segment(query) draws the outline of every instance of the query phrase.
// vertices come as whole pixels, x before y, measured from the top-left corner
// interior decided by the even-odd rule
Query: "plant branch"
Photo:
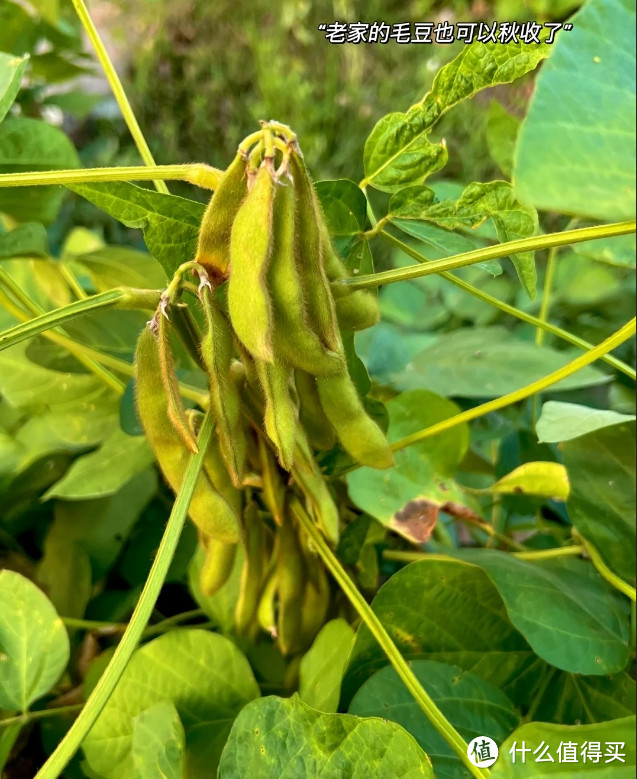
[[[474,766],[467,757],[467,745],[451,723],[446,719],[433,700],[423,688],[407,662],[403,657],[378,617],[360,593],[328,545],[320,532],[296,498],[291,498],[290,507],[294,515],[310,537],[324,563],[356,610],[359,615],[378,643],[399,676],[420,707],[433,725],[462,761],[469,772],[475,777],[482,779],[488,776],[489,772]]]
[[[13,724],[20,724],[25,725],[33,721],[66,714],[77,712],[84,708],[84,704],[75,704],[67,706],[57,707],[29,712],[12,717],[0,720],[0,729]]]
[[[63,185],[120,181],[165,180],[185,181],[205,189],[215,190],[225,172],[202,163],[197,164],[165,165],[152,167],[140,166],[104,168],[93,168],[0,174],[0,187],[14,187],[46,185]]]
[[[531,562],[535,562],[562,557],[571,556],[581,556],[585,550],[584,546],[579,545],[537,550],[506,552],[516,558]],[[383,558],[390,560],[409,562],[415,562],[425,560],[434,560],[445,561],[458,559],[451,555],[430,553],[393,550],[384,550],[382,554]]]
[[[597,549],[589,541],[578,535],[578,539],[589,556],[594,566],[600,575],[616,589],[624,594],[635,604],[637,597],[637,593],[635,588],[627,583],[610,569],[606,564]]]
[[[457,425],[477,418],[522,400],[544,390],[590,364],[615,348],[635,334],[636,328],[636,320],[634,318],[608,338],[599,344],[561,368],[534,382],[520,389],[488,402],[467,410],[394,442],[391,447],[394,452],[450,429]]]
[[[534,251],[591,240],[634,233],[637,227],[635,220],[619,223],[583,228],[521,239],[485,247],[438,260],[431,261],[424,265],[415,265],[357,277],[349,277],[332,283],[334,287],[344,286],[350,289],[372,288],[395,282],[409,280],[452,270],[470,265],[527,251]],[[378,235],[394,243],[399,240],[382,229]],[[412,255],[407,246],[406,253]]]
[[[107,667],[87,701],[84,709],[38,773],[34,779],[57,779],[93,726],[115,689],[145,630],[166,577],[179,540],[198,478],[203,466],[204,457],[209,445],[214,424],[212,414],[206,413],[198,438],[199,452],[190,458],[182,484],[174,504],[158,550],[149,574],[128,626]]]

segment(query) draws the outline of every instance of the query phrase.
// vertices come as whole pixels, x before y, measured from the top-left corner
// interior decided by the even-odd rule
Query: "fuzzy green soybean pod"
[[[333,426],[323,411],[318,394],[315,376],[298,369],[295,372],[295,383],[299,399],[299,412],[300,422],[307,435],[309,441],[314,448],[321,450],[330,450],[336,443],[336,434]]]
[[[272,224],[275,187],[271,160],[267,159],[259,168],[250,191],[238,211],[231,229],[230,251],[231,263],[228,285],[228,303],[231,322],[236,334],[244,346],[254,357],[266,362],[272,362],[273,358],[271,339],[272,320],[271,303],[267,285],[267,272],[272,250]]]
[[[394,462],[393,455],[384,434],[378,426],[367,414],[356,389],[346,369],[341,375],[334,377],[317,378],[317,388],[322,407],[326,415],[334,426],[338,438],[345,450],[360,464],[376,468],[387,468],[392,466]]]
[[[237,544],[219,541],[214,538],[209,538],[204,543],[206,554],[200,573],[199,584],[202,593],[207,596],[215,594],[228,580],[232,572],[237,550]]]
[[[296,253],[297,267],[306,303],[309,320],[327,348],[336,353],[342,353],[342,346],[331,289],[324,268],[321,227],[323,217],[315,190],[302,158],[292,153],[290,160],[290,169],[295,187]]]
[[[231,375],[231,366],[233,358],[233,337],[230,324],[217,305],[211,290],[205,286],[202,291],[202,300],[207,326],[201,344],[201,354],[209,380],[211,409],[216,421],[216,431],[223,456],[229,473],[235,486],[241,486],[246,454],[246,437],[240,414],[240,401],[238,388]]]
[[[340,518],[338,508],[331,494],[324,476],[314,458],[303,430],[301,427],[297,432],[297,442],[294,465],[292,476],[306,499],[310,513],[325,536],[335,547],[338,542],[340,531]]]
[[[310,645],[325,622],[330,603],[330,589],[328,577],[322,563],[314,558],[310,558],[306,555],[306,567],[308,571],[308,577],[303,596],[301,631],[301,639],[304,646]]]
[[[183,441],[169,419],[168,404],[161,376],[158,340],[149,328],[145,327],[139,337],[135,357],[135,380],[137,408],[149,444],[154,453],[163,474],[173,491],[178,492],[181,487],[190,454]],[[205,461],[204,468],[197,481],[189,508],[189,516],[204,535],[228,543],[238,543],[240,535],[240,515],[215,486],[208,475]],[[206,453],[206,460],[214,446],[212,441],[211,446]]]
[[[223,176],[204,213],[199,232],[197,252],[195,261],[202,265],[215,285],[226,278],[230,262],[230,238],[233,221],[243,201],[247,195],[246,162],[238,153]]]
[[[239,594],[235,609],[235,625],[238,635],[247,635],[252,631],[267,571],[268,561],[268,551],[265,526],[260,516],[256,503],[250,501],[243,512],[245,555],[241,573]]]
[[[276,564],[276,569],[278,577],[278,604],[277,627],[278,640],[281,651],[286,655],[295,651],[299,643],[302,624],[302,615],[303,597],[306,579],[304,569],[304,561],[291,517],[287,517],[282,527],[278,528],[278,554]]]
[[[334,375],[342,369],[344,355],[328,349],[313,328],[308,313],[295,256],[296,241],[295,230],[295,193],[293,183],[288,182],[278,187],[274,203],[273,226],[273,238],[274,242],[268,277],[268,285],[271,295],[273,319],[273,346],[275,355],[282,358],[293,366],[317,375]]]
[[[292,369],[282,362],[266,363],[256,360],[256,367],[265,397],[264,425],[269,438],[275,444],[279,461],[284,470],[290,470],[294,461],[295,438],[298,422],[298,410],[291,392]]]

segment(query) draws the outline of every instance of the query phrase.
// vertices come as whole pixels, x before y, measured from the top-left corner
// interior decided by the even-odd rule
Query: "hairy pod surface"
[[[297,445],[295,453],[295,461],[292,476],[306,499],[311,514],[328,540],[335,545],[339,542],[340,520],[338,508],[332,497],[324,476],[314,458],[303,430],[301,428],[297,433]]]
[[[159,343],[149,328],[145,327],[139,337],[135,357],[136,376],[135,381],[138,412],[150,446],[169,485],[176,493],[181,487],[190,454],[169,418],[166,395],[160,377]],[[218,490],[210,479],[207,463],[217,447],[213,441],[206,453],[203,471],[199,475],[189,509],[189,516],[204,535],[228,543],[238,543],[240,525],[239,514]],[[226,473],[225,482],[232,487]]]
[[[199,583],[202,593],[207,596],[215,594],[228,580],[232,572],[237,549],[237,544],[219,541],[214,538],[208,538],[203,544],[206,551],[204,562],[201,569]]]
[[[294,461],[295,438],[298,425],[298,410],[291,393],[291,387],[292,369],[287,365],[278,361],[274,363],[265,363],[257,360],[256,367],[265,397],[264,427],[269,438],[275,445],[281,466],[286,470],[290,470]]]
[[[263,499],[275,522],[279,526],[283,524],[285,501],[285,485],[275,460],[267,444],[262,436],[258,436],[259,466],[263,483],[262,490]]]
[[[307,435],[310,443],[315,448],[321,450],[330,450],[336,443],[336,433],[334,427],[327,417],[321,404],[317,390],[315,377],[304,371],[297,369],[295,373],[295,382],[300,404],[299,415],[301,424]]]
[[[309,317],[296,261],[295,210],[295,191],[292,183],[277,187],[274,205],[273,225],[274,243],[268,277],[268,284],[271,295],[273,316],[273,344],[275,357],[280,357],[292,365],[318,375],[334,375],[341,370],[344,358],[343,354],[328,350],[312,326],[313,322]]]
[[[173,426],[190,452],[197,453],[198,449],[195,437],[188,424],[179,388],[170,341],[169,321],[161,312],[156,320],[157,326],[157,338],[160,372],[162,382],[166,396],[168,416]]]
[[[240,401],[238,389],[231,374],[231,368],[233,357],[233,337],[230,325],[218,307],[210,290],[205,287],[202,291],[202,299],[207,328],[201,343],[201,353],[209,381],[211,410],[214,415],[219,443],[229,474],[235,486],[240,487],[242,482],[246,451],[246,437],[240,414]]]
[[[242,156],[238,154],[225,172],[204,213],[199,232],[197,252],[195,260],[204,267],[215,285],[227,277],[230,260],[230,238],[233,221],[243,201],[247,195],[246,164]]]
[[[268,363],[273,360],[271,340],[271,304],[267,286],[267,272],[272,250],[272,224],[275,187],[271,166],[265,162],[258,170],[251,189],[238,211],[232,226],[230,246],[231,265],[228,286],[228,305],[232,325],[238,337],[245,347],[254,357]]]
[[[267,541],[264,524],[259,515],[258,508],[254,502],[250,502],[246,507],[243,514],[245,541],[245,555],[240,580],[240,588],[235,610],[235,627],[239,635],[247,635],[253,628],[258,607],[267,571],[268,557]]]
[[[330,602],[330,587],[326,571],[321,562],[312,557],[305,555],[308,577],[303,594],[302,613],[300,636],[303,647],[310,645],[325,622]]]
[[[302,616],[303,596],[305,585],[304,561],[294,527],[289,516],[278,530],[278,552],[276,566],[278,581],[278,601],[277,632],[279,645],[282,652],[287,655],[294,651],[298,645],[302,623]]]
[[[394,462],[393,454],[383,433],[376,423],[367,414],[355,387],[348,373],[344,371],[341,375],[335,377],[317,378],[317,387],[321,404],[328,418],[334,426],[338,438],[345,450],[360,464],[377,468],[387,468],[392,466]]]
[[[290,159],[290,169],[292,174],[296,196],[295,218],[296,222],[296,254],[297,266],[309,317],[313,327],[329,350],[341,354],[342,346],[332,295],[327,277],[323,266],[321,224],[323,217],[313,185],[302,159],[294,153]]]

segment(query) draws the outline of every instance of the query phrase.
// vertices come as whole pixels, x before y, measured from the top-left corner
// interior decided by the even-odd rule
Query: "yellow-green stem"
[[[534,382],[520,389],[473,408],[467,410],[399,440],[393,443],[391,447],[394,452],[450,429],[462,423],[475,419],[524,399],[544,390],[588,365],[615,348],[635,334],[635,317],[604,341],[561,368]]]
[[[483,779],[489,775],[488,771],[475,767],[467,757],[467,745],[453,726],[445,717],[422,686],[377,616],[363,597],[326,542],[323,536],[295,497],[290,502],[290,507],[294,515],[311,539],[324,563],[356,610],[360,617],[379,644],[399,676],[422,710],[436,729],[463,762],[467,770],[475,777]]]
[[[631,586],[611,570],[604,561],[597,549],[588,541],[579,535],[579,540],[589,556],[593,564],[601,576],[616,589],[624,594],[634,603],[637,596],[635,587]]]
[[[571,556],[581,556],[585,548],[581,545],[570,546],[549,549],[524,551],[506,552],[519,559],[531,562],[535,562],[562,557]],[[457,559],[450,555],[421,552],[417,552],[394,550],[384,550],[383,555],[384,559],[406,562],[416,562],[424,560],[434,560],[445,561]]]

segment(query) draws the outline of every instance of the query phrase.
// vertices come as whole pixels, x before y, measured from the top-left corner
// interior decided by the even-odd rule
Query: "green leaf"
[[[525,463],[499,480],[489,488],[490,492],[501,494],[533,495],[565,501],[569,493],[569,484],[567,472],[563,465],[555,462],[546,462],[539,461]]]
[[[92,590],[92,575],[90,559],[85,550],[78,544],[59,537],[49,536],[44,545],[44,553],[37,570],[37,578],[58,612],[66,617],[82,618],[91,596]]]
[[[389,205],[391,220],[405,219],[429,221],[451,231],[458,228],[476,228],[490,218],[500,242],[504,242],[529,237],[537,232],[538,223],[536,210],[520,202],[510,183],[503,181],[494,181],[486,184],[476,183],[469,184],[457,200],[445,200],[439,203],[427,202],[429,195],[421,192],[426,189],[433,197],[433,193],[425,187],[409,187],[402,189],[391,198]],[[536,273],[533,251],[511,257],[521,282],[531,298],[535,297],[536,283]]]
[[[13,55],[0,52],[0,122],[4,119],[14,101],[19,90],[23,75],[29,60],[29,55],[18,57]]]
[[[260,694],[246,658],[230,641],[219,635],[201,630],[185,629],[170,632],[150,642],[135,652],[118,685],[82,746],[90,768],[107,779],[133,775],[133,746],[137,715],[162,701],[173,703],[183,724],[186,742],[184,774],[189,779],[207,779],[214,776],[218,760],[234,719],[244,705]]]
[[[263,779],[298,779],[302,777],[320,777],[324,779],[363,779],[367,777],[398,777],[405,779],[434,776],[429,759],[412,737],[396,724],[374,718],[361,718],[349,715],[319,713],[303,703],[295,694],[291,699],[268,697],[249,703],[237,717],[222,755],[218,775],[219,779],[243,779],[257,776]]]
[[[147,468],[154,460],[154,456],[144,436],[130,436],[117,428],[105,439],[99,449],[76,459],[63,478],[52,486],[44,495],[43,500],[55,497],[72,500],[105,497],[116,493],[133,477]]]
[[[367,222],[367,201],[364,194],[355,182],[346,179],[320,181],[316,184],[316,188],[326,221],[335,246],[339,253],[345,256],[349,252],[359,233],[365,230]]]
[[[477,676],[454,666],[426,660],[414,660],[409,664],[416,677],[445,717],[468,743],[475,737],[485,735],[500,743],[519,725],[520,719],[513,705],[506,695]],[[388,666],[377,672],[360,688],[349,707],[349,713],[364,717],[376,716],[396,722],[412,734],[431,759],[437,779],[469,776],[460,759],[426,717],[394,669]]]
[[[571,440],[600,429],[624,422],[625,423],[635,420],[635,416],[623,414],[610,410],[591,408],[577,404],[554,401],[548,401],[543,404],[541,414],[536,424],[536,431],[540,442],[556,443]]]
[[[600,779],[628,779],[635,774],[635,717],[628,717],[596,724],[576,726],[555,725],[538,722],[528,723],[515,730],[499,748],[499,759],[490,770],[491,779],[534,779],[548,775],[558,774],[565,779],[586,779],[590,776]],[[592,743],[598,742],[602,757],[597,760],[584,759],[581,748]],[[624,742],[620,750],[625,755],[624,762],[609,759],[607,755],[608,743]],[[560,762],[560,746],[565,755],[563,744],[572,744],[576,747],[575,762]],[[537,757],[543,755],[542,750],[535,756],[532,751],[546,745],[553,762],[536,762]],[[519,750],[524,747],[532,749],[525,756],[526,762],[522,763],[522,754]],[[545,754],[544,761],[549,759]],[[513,763],[513,753],[516,759]]]
[[[347,475],[347,479],[350,497],[358,507],[413,542],[419,543],[427,541],[435,524],[440,508],[451,500],[463,504],[466,499],[451,478],[469,447],[468,425],[459,425],[445,433],[397,452],[394,467],[380,475],[376,469],[365,467],[358,468]],[[460,410],[454,403],[426,390],[411,390],[389,401],[386,406],[389,417],[388,440],[392,442],[441,420],[455,415]]]
[[[532,687],[542,666],[522,636],[510,623],[503,601],[486,573],[476,566],[453,560],[425,560],[407,565],[392,576],[379,590],[372,603],[372,608],[406,659],[428,659],[458,666],[479,676],[485,681],[500,689],[517,702],[519,685]],[[361,626],[358,631],[343,683],[343,700],[347,703],[359,687],[374,671],[387,665],[387,660],[367,627]]]
[[[490,156],[506,176],[510,178],[513,167],[514,148],[521,121],[511,114],[496,100],[491,100],[487,113],[486,141]]]
[[[570,519],[578,532],[595,546],[609,567],[622,577],[634,583],[636,574],[634,551],[636,542],[635,523],[635,421],[598,429],[586,435],[569,441],[562,446],[566,466],[571,484],[571,491],[567,504]]]
[[[582,215],[598,220],[635,219],[635,4],[630,0],[591,0],[572,18],[573,30],[560,35],[553,47],[552,55],[539,76],[527,117],[520,129],[514,171],[514,181],[521,197],[538,208]]]
[[[188,567],[188,581],[190,593],[198,605],[210,620],[214,622],[221,632],[225,634],[233,633],[235,626],[235,608],[239,595],[241,574],[244,558],[243,546],[239,543],[232,571],[225,584],[213,596],[203,594],[199,585],[201,569],[205,559],[205,552],[199,544]]]
[[[335,712],[338,707],[342,677],[355,635],[354,630],[344,619],[338,618],[326,623],[320,630],[311,647],[301,660],[299,670],[299,696],[307,705],[324,712]]]
[[[199,229],[205,207],[202,203],[171,195],[158,193],[123,181],[103,184],[73,184],[68,187],[128,227],[142,229],[148,250],[159,261],[169,279],[180,264],[192,260],[195,255]]]
[[[114,287],[125,286],[156,289],[165,287],[166,281],[166,274],[156,259],[144,252],[120,246],[107,246],[81,255],[74,259],[74,264],[82,268],[84,272],[88,274],[95,286],[96,292],[101,292]]]
[[[0,234],[0,258],[10,258],[18,256],[48,256],[48,240],[45,228],[40,224],[26,222],[17,226],[9,232]]]
[[[163,701],[144,710],[135,716],[133,721],[132,754],[134,769],[133,779],[182,779],[185,747],[185,732],[177,710],[172,702]]]
[[[439,335],[436,342],[413,357],[408,368],[391,376],[391,383],[396,389],[405,390],[424,386],[440,395],[473,398],[491,398],[512,392],[562,367],[581,352],[555,350],[545,346],[539,347],[528,341],[522,341],[504,327],[493,327],[465,329]],[[551,386],[551,392],[563,391],[605,383],[611,378],[595,368],[588,367]]]
[[[541,562],[530,562],[518,559],[507,553],[494,550],[482,549],[478,550],[458,550],[453,554],[463,560],[483,568],[496,587],[506,606],[508,616],[512,623],[525,637],[537,655],[558,668],[574,673],[595,675],[613,673],[623,670],[628,662],[629,602],[601,578],[590,562],[571,558],[558,558]]]
[[[426,136],[440,117],[454,105],[487,87],[511,82],[533,69],[549,53],[546,45],[476,43],[464,47],[458,56],[439,71],[435,78],[430,92],[406,113],[393,113],[379,120],[365,144],[364,163],[366,182],[383,191],[392,192],[410,184],[419,183],[428,175],[444,166],[447,155],[446,146],[429,143]]]
[[[20,117],[7,119],[0,126],[0,173],[20,173],[73,168],[79,167],[79,159],[76,150],[69,139],[60,129],[35,119]],[[59,187],[47,186],[17,187],[0,188],[0,212],[4,212],[20,222],[30,222],[37,221],[48,225],[55,219],[65,192]]]
[[[26,712],[33,702],[47,693],[59,679],[67,664],[70,652],[68,637],[64,626],[51,603],[37,586],[19,573],[6,569],[0,572],[0,708],[10,711]]]
[[[586,676],[561,672],[551,669],[547,672],[551,675],[550,682],[534,706],[534,720],[571,725],[580,724],[588,724],[635,715],[635,682],[626,672],[610,676]]]
[[[578,243],[571,247],[576,254],[592,258],[596,261],[605,263],[614,266],[636,268],[636,237],[634,232],[633,234],[616,236]],[[589,226],[585,223],[576,226]]]

